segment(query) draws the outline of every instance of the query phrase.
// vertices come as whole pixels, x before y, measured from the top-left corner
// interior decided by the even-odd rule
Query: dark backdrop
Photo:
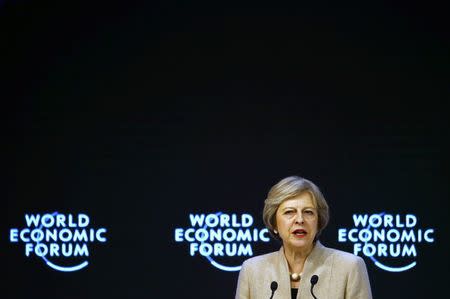
[[[4,195],[7,199],[7,223],[2,235],[7,281],[2,293],[8,298],[232,298],[238,275],[213,268],[204,257],[189,257],[187,243],[174,243],[174,228],[188,226],[189,212],[213,213],[223,211],[253,214],[261,227],[260,215],[267,190],[282,177],[295,174],[309,178],[321,187],[331,207],[331,223],[321,238],[324,244],[351,252],[351,247],[337,242],[337,229],[350,224],[352,213],[416,213],[420,226],[435,228],[435,243],[420,247],[417,267],[402,273],[386,273],[365,258],[375,298],[430,298],[443,294],[449,273],[448,210],[449,187],[448,150],[448,113],[444,105],[448,95],[448,46],[445,37],[444,10],[431,3],[364,3],[306,4],[244,3],[234,6],[215,2],[190,4],[172,1],[157,3],[59,1],[55,3],[28,1],[4,1],[1,8],[4,38],[3,70],[7,77],[3,96],[8,124],[4,142]],[[93,246],[88,268],[72,273],[55,272],[36,257],[25,257],[22,244],[8,243],[9,228],[24,226],[24,214],[45,212],[88,213],[95,225],[108,228],[108,243]],[[278,243],[273,242],[256,253],[278,249]]]

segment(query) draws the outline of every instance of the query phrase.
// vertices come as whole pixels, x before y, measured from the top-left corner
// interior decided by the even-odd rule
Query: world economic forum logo
[[[71,272],[80,270],[86,267],[90,263],[86,260],[90,256],[89,246],[96,242],[103,243],[107,241],[106,234],[106,228],[91,228],[89,215],[83,214],[74,215],[55,212],[54,213],[38,214],[25,214],[25,228],[11,228],[9,237],[11,243],[19,243],[21,242],[25,244],[25,255],[29,257],[34,255],[43,259],[48,267],[58,271]]]
[[[338,231],[338,242],[349,242],[353,243],[353,251],[355,255],[361,254],[371,259],[377,267],[390,272],[399,272],[406,271],[416,266],[418,253],[418,245],[421,243],[432,243],[435,241],[433,228],[424,228],[418,226],[418,219],[416,215],[410,214],[388,214],[384,212],[375,214],[353,214],[354,228],[340,228]]]
[[[225,261],[237,257],[248,257],[253,256],[253,249],[252,245],[256,242],[269,242],[270,240],[267,228],[260,229],[252,227],[254,222],[253,217],[249,214],[228,214],[219,212],[208,214],[189,214],[190,227],[186,228],[176,228],[174,232],[174,238],[176,242],[189,242],[189,252],[191,256],[199,255],[204,257],[215,267],[224,271],[240,271],[242,262],[232,265]]]

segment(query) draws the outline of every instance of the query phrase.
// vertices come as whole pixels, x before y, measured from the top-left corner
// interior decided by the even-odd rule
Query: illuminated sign
[[[28,258],[33,255],[37,256],[43,259],[48,266],[57,271],[70,272],[81,270],[88,265],[87,259],[90,255],[88,245],[97,242],[103,243],[107,241],[105,228],[95,228],[89,227],[90,223],[89,215],[83,214],[74,215],[55,212],[51,214],[25,214],[26,228],[10,228],[10,242],[15,243],[23,242],[25,245],[25,254]],[[68,260],[73,260],[79,261],[74,265],[66,265]],[[64,265],[58,264],[64,261]],[[53,261],[58,259],[58,263]]]
[[[243,214],[239,216],[236,214],[227,214],[219,212],[210,214],[189,214],[189,218],[191,227],[187,228],[176,228],[174,232],[174,238],[176,242],[189,242],[189,251],[191,256],[199,255],[205,257],[215,267],[224,271],[240,271],[241,265],[225,265],[217,261],[219,258],[222,260],[227,257],[248,257],[253,256],[252,242],[269,242],[270,240],[267,228],[260,229],[252,227],[254,220],[250,214]]]
[[[377,267],[390,272],[400,272],[408,270],[415,266],[418,253],[417,245],[420,243],[434,243],[434,229],[417,227],[418,220],[416,216],[412,214],[387,214],[383,212],[378,214],[353,214],[354,229],[340,228],[338,231],[338,242],[349,242],[353,243],[353,251],[355,255],[361,254],[371,259]]]

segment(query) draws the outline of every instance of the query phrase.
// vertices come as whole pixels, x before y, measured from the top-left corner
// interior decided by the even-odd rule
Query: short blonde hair
[[[320,189],[312,182],[304,178],[297,176],[291,176],[281,180],[269,190],[267,198],[265,199],[265,203],[263,211],[263,220],[266,227],[275,239],[280,240],[279,236],[274,233],[276,226],[276,213],[279,207],[284,201],[297,196],[305,192],[309,192],[312,196],[313,202],[318,212],[318,223],[317,234],[314,239],[317,240],[319,236],[328,223],[329,219],[329,207]]]

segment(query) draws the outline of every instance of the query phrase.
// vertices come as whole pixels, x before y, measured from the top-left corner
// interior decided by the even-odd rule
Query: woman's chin
[[[306,238],[300,239],[296,238],[294,239],[290,239],[288,243],[289,247],[291,247],[296,249],[300,249],[309,248],[311,245],[312,247],[312,241],[308,239],[310,238]]]

